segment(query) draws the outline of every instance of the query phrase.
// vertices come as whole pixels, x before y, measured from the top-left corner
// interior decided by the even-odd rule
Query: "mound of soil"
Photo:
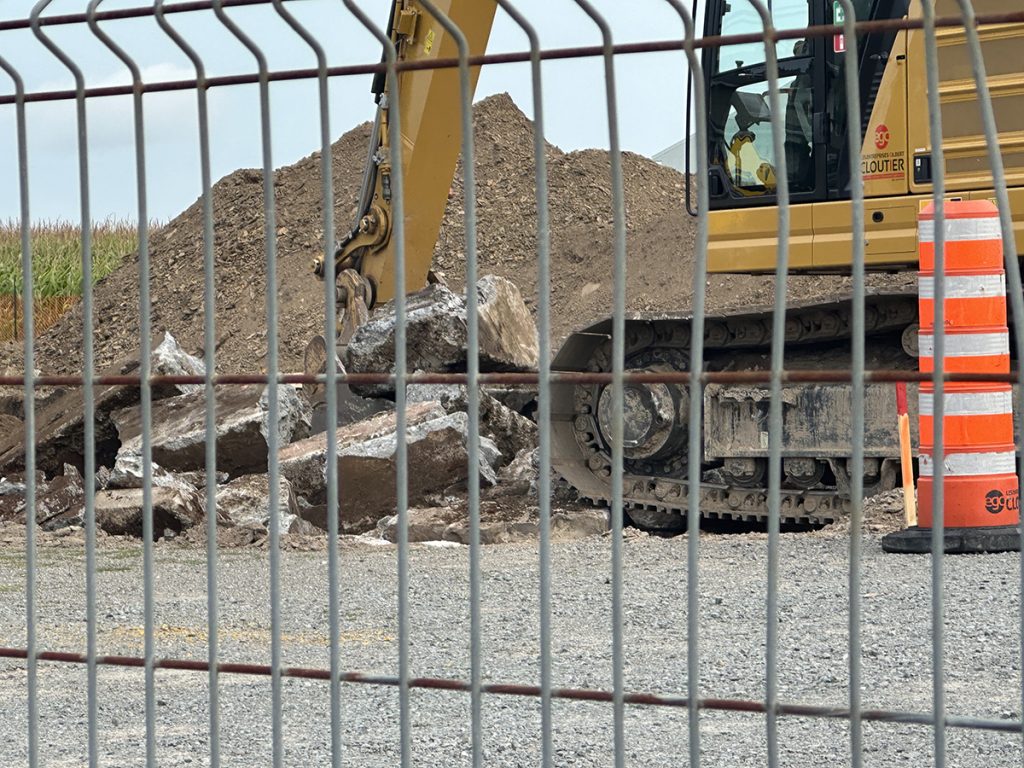
[[[551,249],[552,333],[555,344],[571,331],[608,314],[612,305],[613,225],[609,153],[597,149],[568,153],[547,145]],[[474,111],[480,273],[503,275],[517,284],[532,309],[537,306],[537,217],[533,125],[505,94],[478,102]],[[267,364],[262,173],[257,170],[238,170],[214,185],[217,369],[222,373],[263,371]],[[684,176],[638,155],[625,153],[622,158],[626,204],[628,309],[632,312],[680,312],[688,309],[692,292],[694,225],[684,208]],[[279,339],[280,368],[300,371],[306,342],[323,329],[323,287],[310,270],[322,240],[320,154],[315,154],[275,172]],[[150,255],[153,336],[158,342],[166,328],[191,352],[201,353],[203,342],[202,209],[200,200],[151,236]],[[98,370],[139,350],[137,254],[95,287],[95,351]],[[351,226],[371,129],[365,123],[344,134],[332,147],[335,215],[339,234]],[[79,306],[37,340],[37,368],[44,373],[67,374],[82,370],[82,312]],[[434,256],[434,268],[455,288],[461,288],[465,266],[464,214],[461,170],[457,175]],[[710,310],[768,304],[772,295],[772,278],[755,276],[711,276],[708,285]],[[829,298],[849,288],[848,278],[806,276],[791,278],[791,293],[804,299]],[[21,371],[22,361],[20,344],[0,346],[0,370]]]

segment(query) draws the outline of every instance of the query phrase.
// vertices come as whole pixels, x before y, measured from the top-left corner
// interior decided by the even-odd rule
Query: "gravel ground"
[[[949,558],[947,562],[946,683],[950,713],[997,718],[1020,717],[1018,555]],[[847,540],[829,531],[782,537],[780,597],[781,700],[844,707],[847,693]],[[876,536],[865,539],[863,596],[864,706],[928,711],[931,699],[930,660],[929,558],[883,555]],[[748,699],[763,697],[766,539],[762,534],[702,537],[700,618],[701,688],[703,696]],[[686,682],[686,538],[628,537],[625,549],[625,664],[627,690],[683,694]],[[605,537],[555,545],[553,551],[553,665],[556,685],[605,688],[611,686],[610,541]],[[483,665],[487,681],[534,683],[538,677],[538,572],[535,546],[486,547],[483,556]],[[468,550],[415,546],[411,556],[411,661],[414,675],[466,678],[469,674]],[[344,668],[392,676],[397,666],[396,555],[392,548],[348,548],[343,551],[341,644]],[[269,565],[266,551],[226,550],[219,559],[222,659],[269,664]],[[157,655],[202,658],[205,654],[205,552],[201,549],[161,544],[156,549]],[[282,577],[285,664],[324,667],[328,664],[326,553],[284,551]],[[99,551],[100,647],[105,654],[142,654],[143,635],[141,548],[133,542],[106,541]],[[205,673],[157,671],[157,760],[161,766],[208,764],[208,697]],[[45,649],[84,650],[84,556],[71,541],[39,549],[39,643]],[[86,742],[85,668],[70,665],[40,664],[40,743],[46,766],[84,765]],[[222,764],[244,766],[271,764],[270,680],[225,674],[220,684]],[[399,755],[397,691],[368,685],[348,685],[342,688],[344,763],[356,766],[396,766]],[[99,670],[101,758],[107,766],[144,764],[144,684],[141,670],[106,667]],[[413,757],[416,765],[469,765],[469,696],[463,693],[416,691],[411,694]],[[540,751],[539,703],[532,699],[493,695],[484,697],[485,765],[536,766]],[[285,763],[296,767],[329,763],[329,692],[322,682],[284,681]],[[606,703],[555,702],[554,739],[558,765],[611,766],[613,714]],[[687,713],[663,708],[626,708],[626,754],[630,765],[665,766],[687,763]],[[764,765],[767,729],[762,715],[707,712],[700,718],[704,766]],[[780,723],[782,763],[791,766],[849,764],[848,727],[842,722],[785,717]],[[932,733],[927,727],[866,724],[866,766],[931,765]],[[0,765],[22,765],[27,761],[25,664],[0,660],[0,716],[8,735],[0,746]],[[995,767],[1022,763],[1020,739],[1004,734],[951,729],[948,736],[949,765]],[[0,645],[24,645],[24,552],[14,544],[0,549]]]

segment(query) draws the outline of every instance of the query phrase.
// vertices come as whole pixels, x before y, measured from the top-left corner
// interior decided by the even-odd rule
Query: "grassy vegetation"
[[[80,228],[73,223],[57,221],[36,223],[30,228],[33,268],[33,293],[36,298],[80,295],[83,289],[81,234]],[[92,229],[93,284],[117,269],[124,257],[135,251],[138,243],[136,225],[128,221],[108,220],[94,225]],[[22,294],[21,233],[19,221],[0,222],[0,294]]]

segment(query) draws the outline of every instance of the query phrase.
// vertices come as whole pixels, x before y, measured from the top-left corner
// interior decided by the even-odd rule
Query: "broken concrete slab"
[[[536,370],[539,358],[539,344],[536,326],[517,286],[507,279],[489,274],[477,282],[479,305],[479,329],[482,369],[484,365],[483,358],[487,360],[487,370]]]
[[[205,517],[205,502],[202,494],[196,490],[187,491],[157,486],[152,488],[153,536],[155,540],[169,532],[177,534],[202,522]],[[117,489],[100,491],[95,496],[96,525],[108,534],[141,537],[143,532],[143,489]]]
[[[610,530],[610,511],[602,509],[567,509],[553,512],[551,518],[551,532],[553,540],[568,540],[603,535]]]
[[[508,386],[486,385],[481,388],[484,393],[494,398],[507,407],[519,414],[533,420],[537,409],[537,403],[538,393],[536,387],[530,386]]]
[[[468,334],[466,299],[441,284],[434,284],[407,297],[408,369],[435,372],[466,371]],[[479,358],[481,371],[535,370],[538,358],[537,332],[531,316],[517,288],[505,278],[488,276],[477,283],[479,306]],[[395,329],[397,325],[393,301],[374,309],[368,322],[359,328],[347,348],[346,367],[352,373],[395,372]],[[363,396],[388,396],[394,393],[393,385],[353,385],[352,390]]]
[[[82,476],[74,466],[66,464],[62,475],[55,477],[48,483],[37,491],[36,500],[36,521],[42,530],[51,531],[74,525],[82,525],[84,518],[84,482]]]
[[[81,386],[57,390],[38,405],[36,424],[36,465],[50,477],[60,474],[64,463],[69,463],[80,469],[84,467],[85,443],[84,435],[85,413],[84,391]],[[138,404],[141,390],[135,385],[96,386],[94,397],[95,411],[94,428],[97,465],[112,464],[119,444],[116,428],[110,419],[111,412]],[[203,363],[181,350],[168,333],[151,358],[153,372],[168,375],[197,375],[197,367]],[[0,472],[24,469],[24,434],[0,432]],[[137,358],[125,360],[100,372],[100,376],[119,376],[138,375],[140,365]],[[151,388],[153,401],[180,394],[189,386],[159,385]]]
[[[6,479],[0,479],[0,521],[13,521],[24,520],[24,512],[26,488],[24,483],[10,481]]]
[[[480,542],[485,545],[504,544],[536,541],[539,536],[537,523],[526,521],[521,522],[499,521],[480,523]],[[450,524],[443,534],[443,540],[466,545],[470,544],[470,527],[468,522],[462,521]]]
[[[217,469],[234,477],[265,472],[267,468],[268,406],[267,395],[269,388],[259,384],[217,388],[215,397]],[[166,399],[152,405],[152,461],[171,471],[191,471],[204,469],[206,452],[206,404],[205,391]],[[278,422],[279,444],[285,445],[296,437],[308,435],[309,407],[292,386],[278,386],[279,417]],[[136,407],[115,411],[111,416],[122,444],[118,454],[140,453],[141,447],[141,410]]]
[[[204,361],[185,352],[178,344],[170,332],[165,331],[163,341],[152,351],[151,364],[151,371],[154,376],[173,375],[204,377],[206,370]],[[168,394],[188,394],[203,391],[204,384],[179,384],[174,386],[174,391]]]
[[[536,501],[539,496],[539,448],[527,448],[518,452],[513,460],[500,469],[498,476],[498,481],[495,487],[487,491],[487,498],[524,496]],[[567,504],[576,502],[579,497],[576,490],[552,470],[551,475],[551,497],[556,503]]]
[[[237,526],[242,526],[269,531],[271,520],[270,495],[270,484],[268,475],[246,475],[231,481],[218,489],[216,496],[218,514]],[[319,532],[317,528],[299,516],[298,503],[290,482],[282,476],[278,483],[279,491],[277,518],[280,533],[312,534]]]
[[[142,488],[144,479],[142,455],[138,452],[130,450],[122,450],[117,456],[114,467],[107,473],[103,487],[107,489],[119,489]],[[187,479],[169,472],[154,462],[151,462],[151,475],[150,480],[152,485],[179,489],[183,491],[194,490],[198,487]]]
[[[296,386],[279,383],[277,390],[277,415],[278,427],[277,431],[278,445],[284,445],[297,440],[304,439],[310,435],[310,411],[308,403],[299,395]],[[268,439],[270,427],[270,419],[270,386],[264,388],[259,404],[263,417],[261,424],[261,433],[264,439]]]
[[[320,504],[325,501],[326,491],[325,473],[327,445],[327,433],[322,433],[283,447],[279,453],[279,464],[281,472],[292,484],[297,494],[312,504]],[[338,451],[349,444],[365,441],[384,434],[393,433],[396,428],[396,416],[394,412],[379,414],[369,419],[335,430],[335,440]],[[407,425],[411,426],[446,415],[446,411],[436,402],[409,404],[406,414]]]
[[[385,413],[363,422],[338,429],[334,435],[337,441],[340,521],[345,532],[371,530],[382,515],[394,512],[397,501],[396,488],[397,475],[396,454],[397,449],[396,414]],[[439,403],[413,403],[408,407],[406,439],[409,475],[409,499],[411,504],[418,504],[432,494],[465,484],[470,469],[466,447],[468,417],[463,413],[448,414]],[[326,434],[285,447],[280,454],[281,471],[292,483],[297,493],[313,505],[323,504],[326,492]],[[497,447],[488,438],[481,438],[480,475],[483,482],[492,484],[495,479],[493,466],[499,454]]]
[[[481,392],[479,402],[481,434],[495,443],[502,455],[494,466],[500,469],[521,451],[534,449],[537,444],[537,428],[534,422],[510,409],[491,396]],[[412,385],[408,387],[409,402],[419,402],[425,400],[437,400],[450,413],[469,411],[468,389],[462,385]]]
[[[406,329],[408,370],[450,371],[464,366],[467,334],[465,300],[443,285],[433,284],[406,297]],[[388,302],[374,310],[369,320],[358,329],[347,347],[345,364],[348,371],[354,373],[395,373],[395,331],[397,326],[394,303]],[[381,396],[393,394],[394,387],[387,384],[373,385],[354,385],[352,390],[363,396]]]
[[[327,504],[311,504],[303,496],[297,496],[297,513],[302,519],[316,527],[320,532],[324,532],[328,531]]]

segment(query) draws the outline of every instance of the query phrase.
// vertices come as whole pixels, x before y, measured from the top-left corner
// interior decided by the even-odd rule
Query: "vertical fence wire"
[[[789,256],[790,210],[788,175],[784,143],[784,127],[780,88],[775,29],[770,9],[760,0],[749,0],[761,18],[764,32],[768,89],[776,173],[778,210],[778,246],[777,250],[771,348],[769,424],[768,552],[767,575],[766,690],[768,766],[774,768],[779,764],[778,708],[778,599],[781,498],[781,466],[783,419],[782,408],[782,387],[786,322],[787,284]]]
[[[96,417],[94,377],[92,234],[89,180],[88,141],[84,74],[67,53],[41,29],[41,15],[53,0],[40,0],[30,12],[30,26],[35,37],[71,74],[75,83],[75,90],[82,274],[83,356],[83,448],[84,458],[83,477],[86,566],[87,682],[87,718],[88,726],[87,749],[90,768],[97,766],[99,761],[97,671],[96,548],[95,493],[95,425]],[[35,573],[37,565],[35,549],[35,508],[27,509],[26,519],[28,540],[26,557],[27,581],[28,676],[29,766],[38,765],[38,702],[35,621]]]
[[[332,768],[339,768],[342,761],[340,659],[340,616],[338,530],[337,402],[337,380],[335,290],[336,272],[333,254],[335,239],[334,214],[333,161],[329,112],[329,95],[326,52],[318,40],[286,7],[281,0],[272,0],[275,11],[310,48],[316,57],[320,138],[321,203],[323,212],[324,288],[324,317],[326,426],[325,473],[327,515],[329,532],[328,551],[328,603],[330,686],[330,732]]]
[[[626,214],[615,74],[614,45],[611,29],[607,21],[588,0],[575,0],[577,4],[591,19],[600,30],[602,41],[606,106],[608,119],[610,166],[612,189],[612,214],[614,229],[613,254],[612,381],[613,422],[612,437],[611,569],[612,605],[612,653],[614,764],[618,768],[625,765],[624,679],[623,605],[624,447],[625,306],[626,302]]]
[[[388,85],[386,99],[381,108],[387,108],[389,114],[388,127],[391,152],[392,193],[395,290],[395,384],[396,442],[396,501],[398,564],[398,641],[400,765],[405,768],[412,763],[409,649],[410,643],[408,504],[407,386],[407,323],[404,182],[397,50],[391,38],[352,0],[344,0],[345,5],[358,20],[382,44]]]
[[[35,766],[38,761],[38,697],[36,655],[36,556],[35,523],[36,496],[35,477],[36,462],[35,435],[34,335],[35,329],[33,300],[24,301],[23,329],[25,382],[23,388],[23,407],[25,442],[25,471],[24,475],[26,527],[26,594],[27,704],[26,709],[29,740],[28,746],[29,764]],[[18,169],[21,262],[23,294],[28,297],[33,296],[33,272],[31,243],[27,129],[24,81],[18,70],[0,54],[0,68],[12,79],[16,96],[15,110]]]
[[[539,38],[535,28],[509,0],[495,0],[498,4],[525,33],[529,41],[530,61],[537,216],[538,294],[537,313],[539,361],[537,420],[538,426],[538,468],[539,562],[540,592],[539,597],[541,732],[541,763],[544,768],[550,768],[554,762],[552,709],[551,554],[551,386],[551,254],[549,197],[543,110],[542,76]]]
[[[699,559],[701,459],[703,453],[702,432],[696,425],[703,424],[703,386],[700,376],[704,366],[709,193],[708,187],[707,116],[704,73],[696,49],[696,29],[694,17],[679,0],[666,0],[680,17],[684,28],[684,51],[693,85],[693,111],[696,117],[697,177],[697,230],[694,249],[690,370],[693,375],[690,386],[687,480],[687,594],[686,605],[687,627],[687,678],[688,746],[690,767],[699,768],[701,760],[700,718]]]
[[[467,359],[468,459],[468,499],[470,519],[470,562],[469,569],[471,637],[471,739],[473,767],[478,768],[483,765],[482,683],[481,552],[480,527],[480,428],[478,278],[477,223],[472,106],[473,88],[468,60],[470,53],[468,42],[461,29],[431,1],[423,0],[423,5],[457,43],[462,143],[466,252]]]
[[[219,618],[217,565],[218,561],[217,546],[216,482],[217,468],[216,435],[216,408],[214,382],[216,363],[216,297],[209,119],[205,65],[196,51],[164,16],[164,0],[155,0],[154,13],[159,26],[191,62],[196,74],[197,122],[200,167],[204,285],[203,290],[204,321],[203,326],[204,369],[205,484],[207,519],[207,637],[209,724],[210,768],[220,768],[220,716],[218,664],[219,648]]]
[[[851,0],[839,0],[844,13],[844,33],[847,45],[843,58],[845,83],[852,220],[852,262],[853,276],[851,362],[852,387],[851,410],[851,433],[852,455],[849,469],[851,504],[849,531],[849,585],[848,649],[851,767],[858,768],[862,765],[863,731],[861,719],[862,653],[861,633],[862,609],[862,528],[864,501],[865,369],[866,326],[865,313],[866,291],[864,185],[860,158],[863,140],[860,116],[860,89],[858,44],[855,26],[857,20],[855,8]]]
[[[284,759],[282,702],[283,692],[281,669],[282,662],[280,521],[281,515],[279,449],[279,385],[276,244],[276,225],[270,113],[269,69],[265,53],[260,46],[229,17],[223,7],[223,0],[213,0],[213,9],[221,23],[254,57],[258,70],[260,116],[264,230],[264,253],[266,268],[266,291],[265,295],[267,382],[265,393],[267,400],[265,419],[268,454],[268,483],[270,587],[271,639],[271,698],[272,766],[281,768]]]
[[[133,140],[135,153],[139,271],[140,353],[140,401],[142,432],[142,504],[145,686],[146,762],[150,768],[156,767],[155,625],[154,540],[158,532],[154,531],[152,488],[153,480],[152,445],[151,327],[150,273],[142,79],[139,67],[98,25],[96,15],[103,0],[91,0],[87,8],[88,26],[96,38],[121,61],[130,72],[133,91]],[[93,482],[91,475],[87,475],[88,482]]]
[[[933,0],[922,0],[929,112],[929,129],[933,171],[934,229],[934,337],[932,386],[933,390],[933,465],[931,562],[932,614],[931,618],[934,734],[933,739],[934,760],[936,768],[942,768],[946,761],[946,729],[944,663],[944,605],[943,582],[944,542],[944,423],[945,401],[943,376],[945,364],[945,298],[946,286],[945,263],[945,158],[942,125],[938,51]]]
[[[1015,352],[1018,376],[1024,375],[1024,289],[1005,170],[988,79],[977,26],[977,18],[971,0],[957,0],[962,13],[987,148],[988,158],[992,173],[1001,229],[1005,267],[1012,320]],[[1017,386],[1017,413],[1024,413],[1024,385]],[[1020,617],[1021,641],[1021,658],[1024,663],[1024,610]],[[1021,562],[1020,595],[1024,600],[1024,561]],[[1021,684],[1021,705],[1024,712],[1024,682]],[[1019,486],[1024,487],[1024,474],[1018,473]],[[938,310],[939,297],[937,291],[935,302]],[[939,229],[936,221],[936,237]]]

